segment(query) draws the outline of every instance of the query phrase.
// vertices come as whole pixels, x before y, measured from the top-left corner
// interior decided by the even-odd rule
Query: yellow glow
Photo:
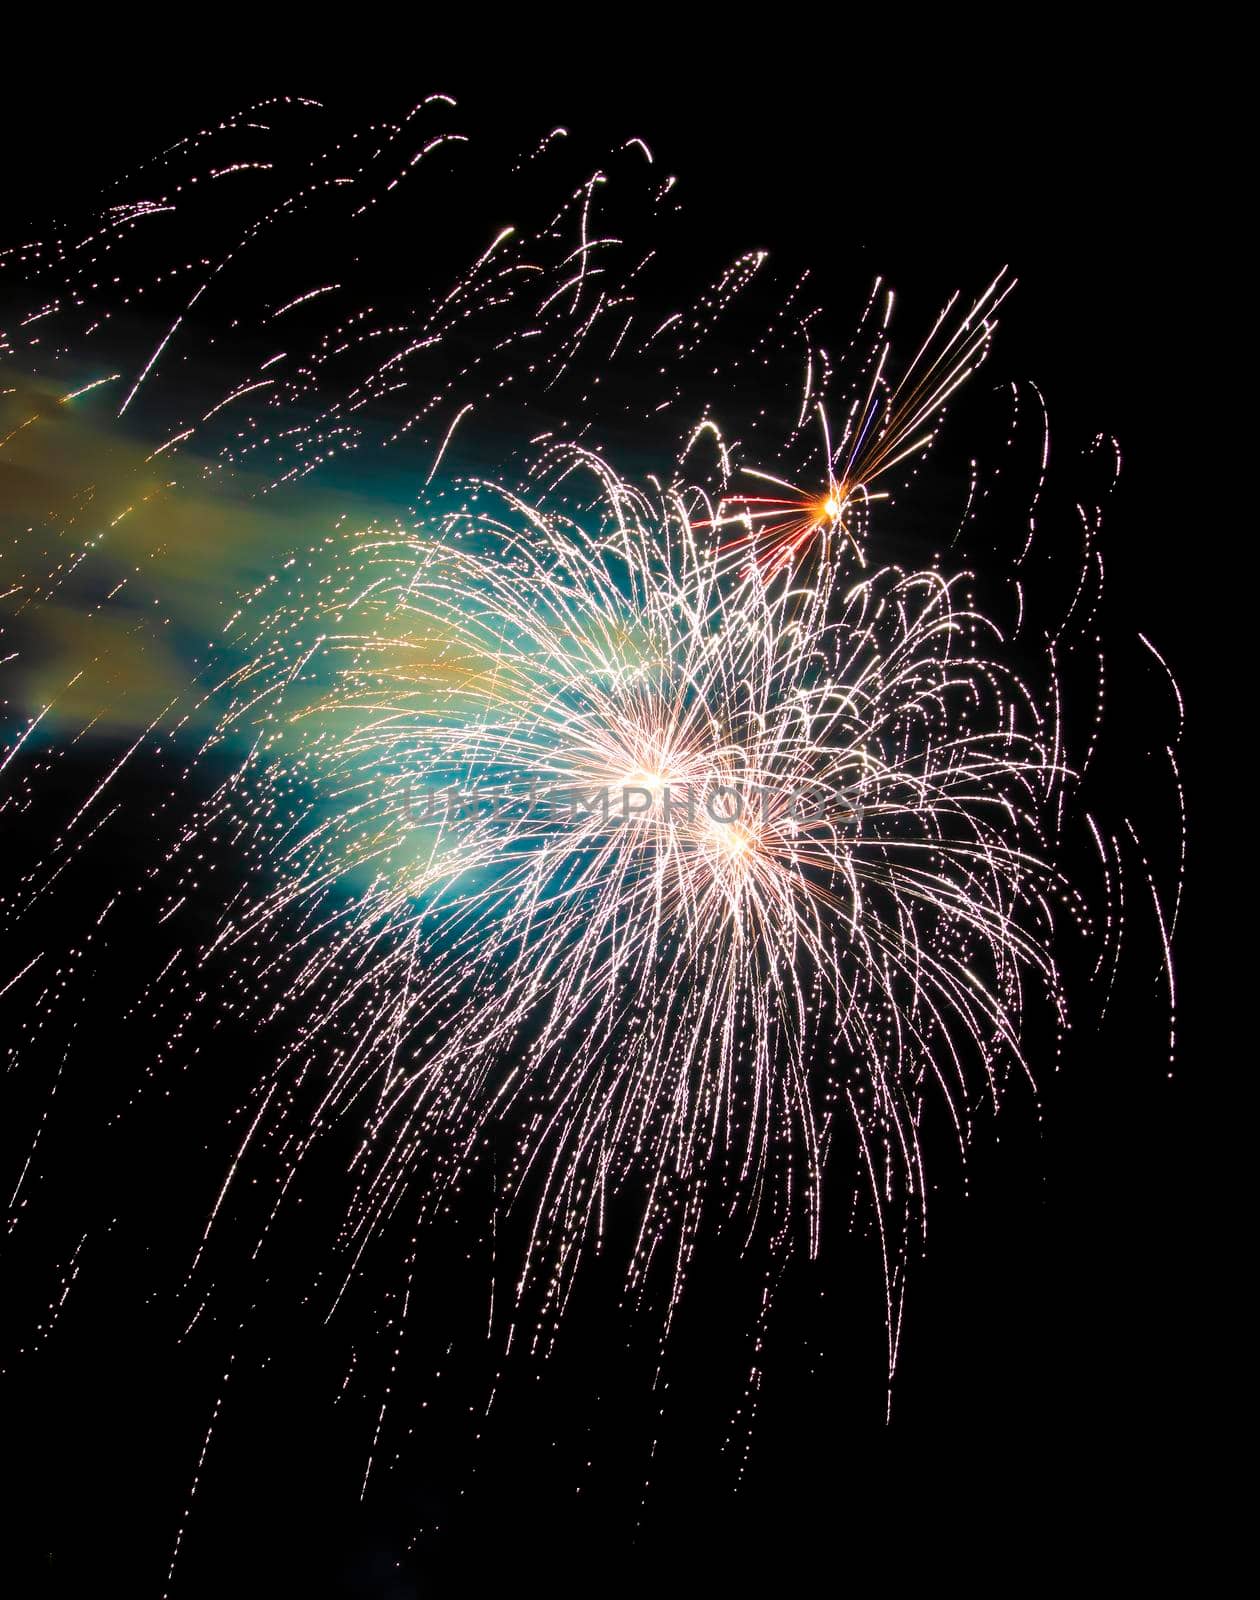
[[[737,860],[747,855],[754,842],[752,834],[741,824],[733,822],[722,822],[710,818],[709,832],[713,843],[719,847],[726,857]]]
[[[628,785],[649,790],[653,793],[659,793],[664,789],[668,780],[667,772],[655,766],[651,767],[641,765],[627,771],[624,780]]]

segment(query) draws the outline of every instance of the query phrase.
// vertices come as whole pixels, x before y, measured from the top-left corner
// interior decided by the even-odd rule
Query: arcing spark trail
[[[148,1077],[204,1068],[210,1016],[258,1032],[268,1061],[236,1110],[240,1134],[191,1249],[195,1324],[212,1240],[236,1227],[238,1192],[269,1169],[276,1203],[244,1236],[257,1257],[322,1144],[353,1134],[337,1246],[339,1298],[383,1232],[437,1218],[487,1170],[496,1211],[526,1217],[511,1298],[544,1346],[591,1255],[623,1246],[630,1291],[665,1283],[668,1322],[705,1229],[736,1228],[752,1250],[824,1249],[824,1174],[838,1165],[861,1172],[883,1257],[889,1368],[895,1365],[907,1264],[926,1218],[929,1107],[943,1107],[965,1150],[977,1109],[1036,1066],[1029,1038],[1059,1038],[1068,1012],[1061,923],[1096,941],[1100,976],[1113,969],[1124,921],[1124,833],[1078,813],[1098,726],[1064,727],[1064,678],[1100,674],[1098,513],[1081,510],[1081,552],[1066,597],[1035,561],[1047,456],[1036,390],[1012,390],[1013,437],[1033,437],[1032,506],[980,580],[961,554],[992,489],[974,461],[954,519],[915,563],[887,556],[882,525],[928,462],[950,404],[987,356],[1009,277],[947,307],[911,360],[899,363],[890,332],[894,298],[878,283],[842,360],[827,355],[808,274],[781,283],[760,250],[684,287],[669,252],[678,196],[640,139],[589,172],[558,128],[512,170],[511,192],[530,221],[470,225],[467,198],[488,174],[450,99],[433,95],[398,122],[311,138],[320,107],[276,100],[169,150],[89,226],[10,252],[2,461],[9,465],[7,814],[29,828],[71,751],[89,775],[4,900],[15,944],[53,926],[13,967],[6,1004],[28,1008],[12,1058],[57,1026],[87,949],[124,902],[153,934],[154,966],[118,1009],[171,1024]],[[148,759],[165,763],[149,860],[125,879],[126,776]],[[542,816],[526,800],[537,787],[689,797],[609,819],[577,806]],[[1079,826],[1096,842],[1105,885],[1097,918],[1060,868],[1064,832]],[[846,797],[842,810],[802,817],[788,798],[806,789]],[[456,819],[422,803],[455,788],[487,803]],[[38,1133],[18,1175],[15,1224],[44,1158]],[[100,904],[64,919],[85,860]],[[1176,914],[1140,858],[1164,933]]]

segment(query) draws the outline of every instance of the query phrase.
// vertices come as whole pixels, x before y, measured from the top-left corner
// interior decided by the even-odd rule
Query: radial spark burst
[[[213,1023],[251,1030],[268,1064],[234,1109],[238,1129],[190,1246],[194,1324],[206,1302],[202,1279],[244,1187],[267,1168],[276,1201],[245,1249],[256,1258],[324,1143],[351,1140],[335,1276],[351,1283],[389,1227],[436,1219],[486,1173],[492,1216],[526,1217],[511,1299],[553,1329],[586,1260],[617,1248],[633,1296],[664,1283],[667,1324],[705,1233],[730,1228],[763,1256],[824,1249],[826,1172],[858,1172],[883,1258],[889,1369],[896,1363],[907,1262],[925,1225],[933,1106],[965,1150],[978,1112],[1047,1056],[1067,1023],[1064,935],[1092,940],[1101,984],[1114,974],[1134,857],[1157,916],[1170,1000],[1175,895],[1164,896],[1132,827],[1082,814],[1081,789],[1101,728],[1100,516],[1092,500],[1040,568],[1048,437],[1036,389],[1009,385],[1003,486],[1028,476],[1017,509],[976,456],[946,484],[913,536],[894,518],[940,438],[949,408],[988,355],[1011,279],[1004,271],[972,302],[953,297],[908,362],[894,348],[892,293],[878,282],[840,361],[828,355],[808,272],[778,276],[761,250],[685,282],[671,263],[677,196],[645,142],[629,139],[592,171],[558,128],[512,166],[513,226],[466,220],[487,170],[448,96],[434,96],[367,137],[338,126],[312,151],[313,102],[272,101],[176,147],[126,181],[92,223],[8,253],[0,453],[9,474],[4,813],[38,835],[3,901],[15,956],[0,993],[24,1011],[12,1060],[56,1033],[87,958],[125,913],[155,957],[116,1010],[166,1032],[118,1108],[205,1064]],[[1063,839],[1075,829],[1095,843],[1103,881],[1089,903],[1063,875]],[[38,1130],[17,1179],[15,1226],[47,1152]],[[1096,709],[1079,730],[1064,723],[1067,677]],[[965,552],[987,506],[983,573]],[[101,904],[72,902],[85,861]],[[145,866],[134,874],[134,833],[147,829]]]
[[[919,1104],[930,1084],[957,1110],[1020,1064],[1024,985],[1033,978],[1060,1008],[1047,898],[1069,898],[1044,859],[1045,821],[1063,779],[1046,719],[1025,685],[994,657],[999,631],[967,604],[964,579],[870,567],[825,535],[806,571],[738,577],[723,559],[708,498],[678,486],[650,500],[588,452],[554,449],[539,474],[574,494],[577,475],[596,485],[579,518],[483,483],[469,486],[468,505],[403,533],[359,532],[343,543],[336,571],[255,625],[221,733],[243,732],[252,754],[221,793],[279,868],[276,883],[249,905],[236,902],[216,942],[267,936],[256,980],[307,1016],[303,1050],[335,1031],[354,1037],[320,1108],[368,1107],[349,1237],[361,1237],[401,1204],[441,1205],[444,1191],[428,1170],[436,1152],[448,1183],[476,1158],[488,1126],[534,1107],[505,1187],[510,1200],[530,1190],[537,1213],[529,1253],[549,1262],[551,1293],[562,1298],[583,1249],[597,1246],[608,1197],[630,1188],[641,1198],[630,1283],[667,1250],[675,1297],[706,1200],[762,1219],[784,1241],[799,1227],[817,1248],[821,1173],[839,1106],[864,1151],[891,1151],[903,1198],[920,1192]]]

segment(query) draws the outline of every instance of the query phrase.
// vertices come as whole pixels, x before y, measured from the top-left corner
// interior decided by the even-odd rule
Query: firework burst
[[[1095,622],[1103,576],[1092,509],[1069,603],[1051,627],[1033,626],[1029,564],[1046,461],[1044,429],[1021,546],[986,589],[962,558],[891,562],[878,525],[928,457],[954,398],[987,356],[1011,279],[1002,272],[972,304],[952,298],[910,362],[897,365],[889,290],[877,283],[844,362],[833,367],[802,298],[806,279],[774,280],[758,251],[680,296],[633,224],[667,225],[674,189],[637,138],[593,172],[542,183],[568,141],[557,129],[518,165],[529,223],[433,243],[451,273],[374,303],[362,263],[392,261],[409,186],[426,182],[428,215],[465,182],[452,101],[435,95],[363,146],[342,138],[311,161],[305,102],[280,102],[173,149],[142,177],[154,199],[110,204],[93,229],[12,255],[18,310],[4,341],[15,578],[6,593],[13,733],[3,761],[8,816],[34,817],[58,747],[104,748],[83,795],[11,889],[4,913],[17,934],[72,881],[71,860],[110,845],[119,775],[151,749],[175,765],[160,837],[138,882],[113,885],[92,929],[132,894],[165,940],[161,967],[126,1013],[177,1014],[155,1074],[170,1067],[216,1002],[258,1031],[269,1055],[192,1255],[194,1282],[255,1156],[279,1173],[268,1233],[323,1142],[354,1134],[337,1244],[343,1286],[390,1223],[433,1220],[484,1170],[495,1211],[527,1217],[512,1307],[530,1306],[537,1341],[558,1322],[584,1261],[610,1246],[609,1213],[633,1216],[623,1278],[634,1297],[663,1281],[669,1323],[707,1224],[778,1255],[823,1248],[825,1173],[858,1169],[883,1255],[889,1371],[896,1363],[907,1263],[926,1223],[929,1107],[943,1105],[965,1150],[977,1108],[1032,1071],[1030,1017],[1058,1039],[1067,1021],[1062,924],[1098,941],[1097,975],[1113,973],[1125,908],[1121,836],[1085,819],[1102,864],[1104,911],[1096,918],[1058,866],[1098,731],[1071,746],[1061,715],[1065,660]],[[38,994],[36,1037],[72,985],[77,945]],[[624,231],[603,215],[613,177],[637,198]],[[766,331],[750,344],[722,338],[736,311]],[[794,385],[779,412],[757,403],[782,373]],[[988,492],[973,461],[962,528]],[[1142,858],[1167,952],[1173,921]],[[143,339],[118,315],[147,292]],[[1031,410],[1014,390],[1015,430]]]
[[[824,541],[813,577],[730,577],[704,493],[677,487],[651,500],[586,451],[554,449],[540,466],[533,500],[481,483],[467,486],[466,505],[407,532],[352,534],[314,604],[300,591],[254,625],[219,736],[242,736],[252,752],[210,808],[231,803],[278,875],[266,894],[234,907],[214,942],[266,940],[253,980],[304,1012],[303,1052],[336,1031],[357,1041],[329,1081],[318,1115],[369,1105],[347,1238],[358,1242],[400,1204],[436,1205],[485,1143],[486,1128],[506,1120],[526,1127],[504,1186],[509,1202],[536,1181],[529,1257],[547,1261],[549,1293],[561,1301],[582,1251],[597,1246],[608,1198],[629,1188],[642,1197],[629,1283],[667,1251],[675,1301],[706,1200],[754,1215],[783,1243],[800,1228],[817,1249],[821,1174],[839,1105],[865,1147],[890,1151],[904,1200],[922,1196],[918,1106],[930,1084],[956,1111],[1019,1065],[1024,985],[1033,977],[1061,1009],[1046,899],[1063,890],[1044,858],[1046,819],[1065,775],[1033,695],[991,652],[1001,637],[964,599],[965,578],[871,568]],[[580,474],[597,487],[575,516],[546,509]]]

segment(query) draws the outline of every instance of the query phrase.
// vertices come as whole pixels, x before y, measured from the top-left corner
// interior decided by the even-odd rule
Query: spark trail
[[[1069,1021],[1064,939],[1089,947],[1098,985],[1114,981],[1135,862],[1156,912],[1169,997],[1177,889],[1158,878],[1130,820],[1086,814],[1080,794],[1102,730],[1100,511],[1079,507],[1079,551],[1042,532],[1049,440],[1036,390],[1011,386],[1004,451],[1029,487],[1017,511],[974,457],[956,514],[909,563],[885,543],[992,344],[1013,279],[1003,270],[972,302],[954,295],[906,362],[893,342],[893,294],[878,282],[839,360],[827,352],[813,280],[750,250],[717,271],[677,270],[677,190],[645,141],[629,138],[593,168],[559,128],[511,166],[515,216],[478,218],[465,198],[501,175],[447,95],[365,131],[308,101],[273,100],[228,118],[124,178],[96,216],[4,254],[0,461],[5,467],[7,738],[0,815],[35,836],[3,898],[14,1066],[61,1028],[84,968],[124,914],[154,957],[128,993],[108,996],[121,1024],[164,1035],[116,1115],[206,1059],[224,1021],[262,1041],[267,1065],[233,1110],[237,1132],[190,1239],[185,1337],[202,1319],[227,1240],[257,1259],[328,1147],[349,1145],[323,1297],[332,1316],[394,1229],[406,1235],[409,1307],[418,1232],[490,1182],[490,1228],[519,1217],[520,1255],[491,1297],[490,1334],[548,1349],[586,1261],[616,1249],[631,1300],[662,1284],[667,1330],[698,1249],[724,1229],[761,1259],[825,1250],[827,1172],[858,1173],[883,1261],[889,1375],[896,1365],[908,1265],[926,1229],[934,1106],[965,1155],[978,1115],[1059,1048]],[[129,782],[152,762],[149,858],[111,848],[138,816]],[[1097,851],[1102,897],[1069,881],[1061,862],[1074,829]],[[20,1163],[14,1229],[45,1155],[46,1110]],[[1064,693],[1083,684],[1099,708],[1089,726],[1065,726]],[[276,1192],[261,1215],[241,1200],[262,1171]],[[67,1293],[89,1231],[67,1246]]]

